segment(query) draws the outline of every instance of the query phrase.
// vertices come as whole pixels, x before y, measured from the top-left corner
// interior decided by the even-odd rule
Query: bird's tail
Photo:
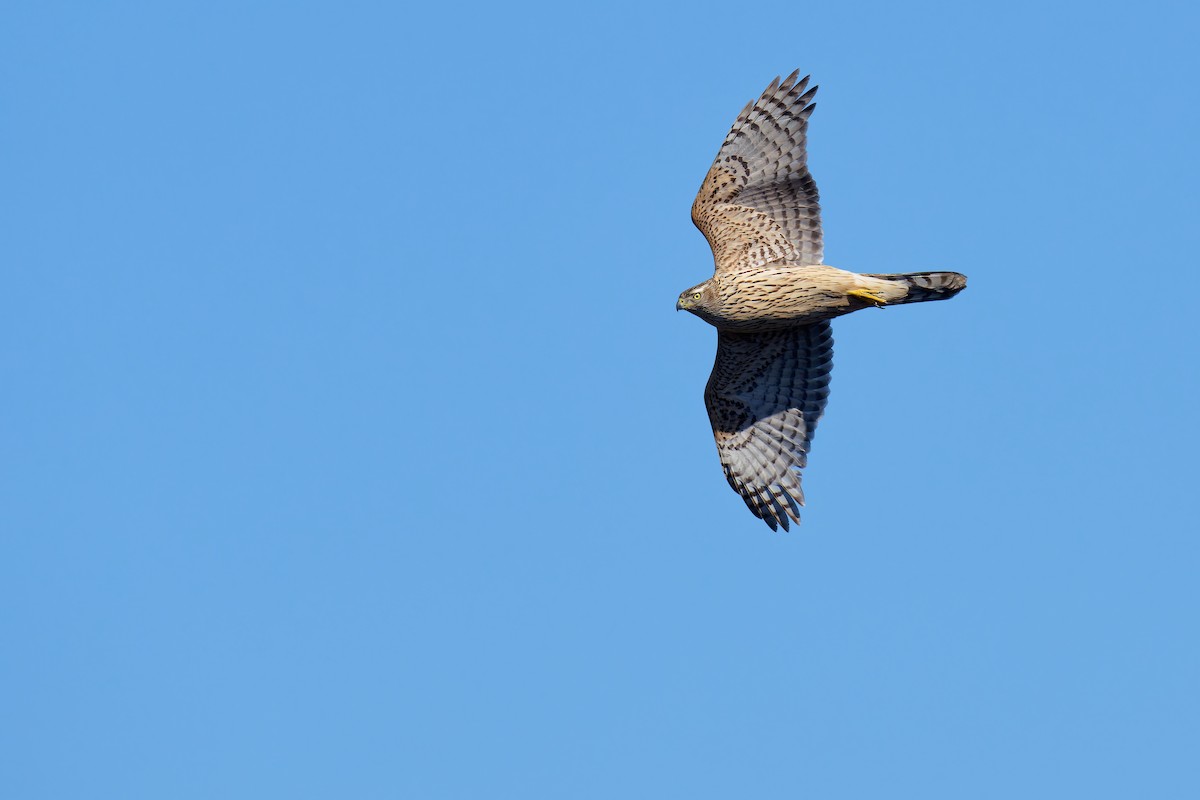
[[[895,292],[887,292],[887,305],[893,305],[949,299],[965,288],[967,281],[966,276],[955,272],[937,271],[931,272],[896,274],[865,274],[864,277],[888,281],[896,288],[903,288],[905,293],[895,298]]]

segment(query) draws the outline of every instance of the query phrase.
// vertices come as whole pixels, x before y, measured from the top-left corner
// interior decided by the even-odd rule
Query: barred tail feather
[[[936,271],[928,272],[897,274],[871,274],[864,276],[902,284],[906,287],[906,294],[898,299],[888,299],[888,305],[893,305],[949,299],[966,287],[967,277],[956,272]]]

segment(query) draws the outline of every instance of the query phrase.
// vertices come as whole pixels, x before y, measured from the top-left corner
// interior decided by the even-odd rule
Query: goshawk
[[[823,250],[818,191],[806,163],[806,134],[816,88],[807,89],[808,78],[797,81],[798,70],[782,82],[777,78],[738,115],[692,205],[692,219],[713,248],[715,276],[681,293],[676,307],[694,314],[719,329],[716,361],[704,395],[725,477],[753,514],[775,529],[800,521],[799,508],[804,502],[800,474],[828,395],[832,353],[831,319],[860,309],[946,299],[965,288],[966,277],[953,271],[900,274],[857,274],[822,264]]]

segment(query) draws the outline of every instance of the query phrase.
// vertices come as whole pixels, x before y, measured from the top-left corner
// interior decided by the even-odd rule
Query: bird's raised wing
[[[799,507],[804,504],[799,472],[806,464],[808,449],[827,399],[832,359],[832,334],[828,321],[776,332],[750,333],[719,332],[716,361],[705,392],[705,400],[725,475],[732,488],[740,494],[751,511],[775,530],[780,523],[788,531],[790,519],[799,523]]]
[[[702,185],[692,207],[692,218],[713,249],[716,272],[781,262],[805,264],[821,264],[823,252],[818,190],[806,164],[806,138],[808,119],[816,105],[811,102],[817,87],[806,90],[809,77],[796,81],[798,70],[781,83],[777,77],[758,100],[746,106],[735,121]]]

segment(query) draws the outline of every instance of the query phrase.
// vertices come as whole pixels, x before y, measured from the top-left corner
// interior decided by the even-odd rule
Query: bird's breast
[[[726,276],[721,285],[720,306],[712,310],[712,323],[719,328],[742,331],[763,331],[806,325],[853,311],[847,293],[854,285],[852,274],[832,267],[820,266],[779,266],[753,269]]]

